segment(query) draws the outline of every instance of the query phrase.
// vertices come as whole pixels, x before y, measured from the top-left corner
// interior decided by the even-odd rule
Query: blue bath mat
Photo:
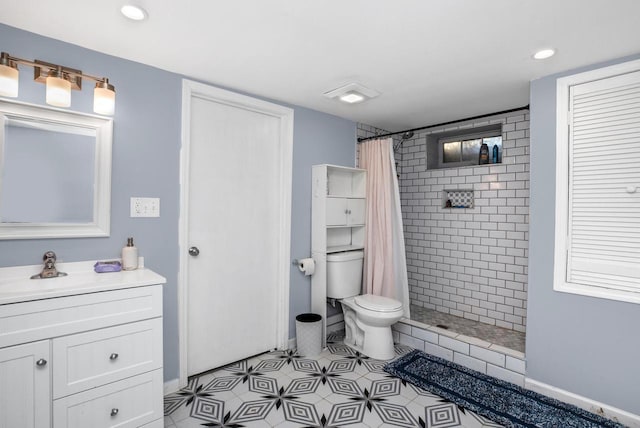
[[[384,370],[423,389],[441,396],[456,404],[475,412],[507,427],[563,427],[582,428],[605,427],[623,427],[623,425],[573,406],[467,368],[420,351],[415,350],[384,366]]]

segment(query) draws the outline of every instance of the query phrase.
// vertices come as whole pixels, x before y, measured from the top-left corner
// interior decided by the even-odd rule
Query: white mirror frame
[[[93,221],[86,223],[0,223],[0,240],[19,239],[56,238],[109,237],[110,231],[111,173],[113,121],[111,118],[36,105],[11,101],[0,99],[0,169],[4,160],[5,126],[7,120],[12,118],[72,126],[88,129],[95,130],[96,138],[93,210]],[[2,175],[0,170],[0,192],[2,183]]]

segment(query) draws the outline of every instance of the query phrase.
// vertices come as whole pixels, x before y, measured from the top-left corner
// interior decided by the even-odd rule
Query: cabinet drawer
[[[348,221],[350,225],[365,225],[366,203],[365,199],[348,199],[347,208],[349,212]]]
[[[365,224],[366,203],[364,198],[326,198],[326,226],[361,225]]]
[[[161,369],[150,372],[77,394],[55,400],[53,405],[54,411],[53,428],[105,428],[109,427],[128,428],[139,427],[163,418],[162,375]]]
[[[142,287],[94,293],[4,305],[0,305],[0,347],[39,340],[69,334],[162,316],[162,285],[154,285]]]
[[[139,374],[157,369],[162,367],[162,318],[149,320],[57,338],[53,340],[53,359],[56,368],[53,372],[53,390],[54,398],[66,396],[91,388]]]
[[[347,199],[343,198],[326,198],[326,225],[330,226],[347,225],[347,215],[348,211],[347,206]]]

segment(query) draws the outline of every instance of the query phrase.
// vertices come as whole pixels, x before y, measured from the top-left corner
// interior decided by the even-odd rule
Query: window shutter
[[[570,283],[640,292],[640,71],[571,86],[569,90],[569,184],[566,282]]]

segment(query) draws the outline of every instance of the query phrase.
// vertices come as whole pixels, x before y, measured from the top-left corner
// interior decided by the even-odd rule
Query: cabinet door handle
[[[115,417],[119,412],[119,409],[117,408],[112,408],[110,413],[111,417]]]
[[[40,367],[46,366],[47,362],[48,361],[44,359],[40,359],[36,361],[36,365]]]
[[[119,356],[119,354],[117,353],[112,353],[109,357],[109,359],[113,361],[114,360],[116,360]]]
[[[346,211],[348,211],[347,214],[351,214],[353,212],[350,210],[350,209]]]

